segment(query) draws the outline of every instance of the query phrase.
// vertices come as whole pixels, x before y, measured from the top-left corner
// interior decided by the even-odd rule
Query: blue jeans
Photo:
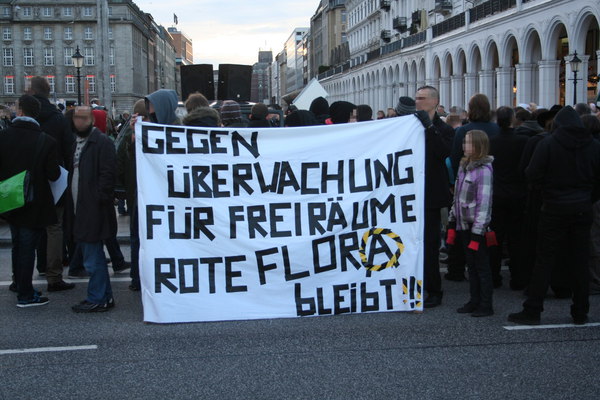
[[[103,242],[107,249],[112,263],[113,267],[117,267],[123,264],[125,260],[119,245],[117,241],[116,236]],[[71,257],[69,265],[69,274],[74,274],[78,272],[83,270],[83,265],[81,248],[77,245],[80,243],[75,243],[75,249]]]
[[[90,276],[88,284],[87,297],[86,301],[97,304],[105,304],[112,296],[112,292],[106,259],[103,249],[103,243],[101,241],[93,243],[77,242],[83,254],[83,265]]]
[[[32,276],[34,267],[36,250],[43,230],[20,227],[10,224],[11,237],[12,241],[12,264],[15,282],[17,286],[17,299],[27,301],[32,300],[34,296],[34,290],[32,284]]]

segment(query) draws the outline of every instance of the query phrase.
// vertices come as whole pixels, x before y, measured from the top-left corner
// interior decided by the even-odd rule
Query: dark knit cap
[[[312,101],[309,110],[314,113],[313,114],[317,116],[320,115],[328,115],[329,113],[329,104],[327,100],[322,97],[318,97]]]
[[[221,118],[224,124],[227,121],[241,119],[241,111],[240,107],[238,103],[232,100],[227,100],[222,103],[220,110]]]
[[[415,100],[410,97],[405,96],[401,96],[399,100],[395,109],[398,115],[399,116],[410,115],[415,113],[416,111],[416,105]]]

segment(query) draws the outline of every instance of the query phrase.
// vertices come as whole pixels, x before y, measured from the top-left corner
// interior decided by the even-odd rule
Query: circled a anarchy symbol
[[[399,259],[404,250],[404,245],[400,237],[389,229],[379,228],[371,228],[370,230],[366,231],[362,238],[359,250],[359,253],[363,266],[370,271],[378,271],[387,268],[399,266]],[[385,263],[374,265],[368,262],[368,259],[365,250],[367,242],[371,236],[381,236],[384,235],[390,238],[396,242],[397,249],[391,258]]]

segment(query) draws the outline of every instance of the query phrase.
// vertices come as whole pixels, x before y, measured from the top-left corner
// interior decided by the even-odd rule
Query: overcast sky
[[[319,0],[298,0],[292,1],[259,0],[133,0],[144,12],[151,13],[156,22],[167,28],[173,26],[173,13],[179,18],[177,28],[193,40],[194,64],[214,64],[217,68],[219,63],[252,64],[257,62],[258,50],[272,50],[274,56],[283,49],[284,43],[296,27],[310,27],[310,18],[318,7]]]

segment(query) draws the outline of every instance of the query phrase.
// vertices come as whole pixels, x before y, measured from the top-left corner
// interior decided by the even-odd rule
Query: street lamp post
[[[75,54],[72,57],[75,66],[77,71],[77,81],[78,101],[78,105],[81,105],[81,76],[80,71],[83,65],[84,59],[84,57],[80,52],[79,46],[77,46]]]
[[[577,78],[578,71],[582,61],[577,57],[577,52],[575,51],[570,61],[571,70],[573,71],[573,79],[572,77],[573,85],[573,91],[574,89],[573,98],[573,105],[577,104],[577,81],[582,79]]]

